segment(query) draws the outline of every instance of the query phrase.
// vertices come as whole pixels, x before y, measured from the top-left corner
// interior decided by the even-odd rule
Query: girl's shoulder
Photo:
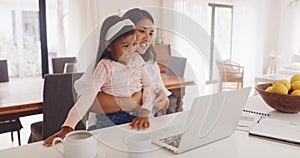
[[[112,60],[108,59],[104,59],[106,58],[102,59],[98,62],[97,67],[98,68],[102,67],[106,68],[110,68],[113,67],[114,64]]]
[[[102,58],[104,59],[101,59],[98,63],[98,65],[107,65],[112,63],[113,61],[110,59]]]

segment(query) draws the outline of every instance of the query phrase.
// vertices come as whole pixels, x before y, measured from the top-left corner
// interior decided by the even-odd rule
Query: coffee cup
[[[53,146],[56,147],[55,144],[56,141],[59,140],[62,142],[63,146],[63,152],[56,148],[55,149],[62,154],[64,158],[95,158],[96,156],[96,141],[93,137],[93,136],[90,132],[83,130],[79,130],[77,131],[73,131],[67,134],[65,138],[62,141],[62,139],[58,137],[53,139]]]
[[[129,157],[134,158],[146,158],[150,157],[151,143],[151,137],[149,134],[145,133],[136,133],[129,135],[127,138],[128,151]]]

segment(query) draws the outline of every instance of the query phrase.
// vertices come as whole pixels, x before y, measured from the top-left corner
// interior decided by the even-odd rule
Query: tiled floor
[[[25,117],[21,117],[20,120],[23,126],[23,129],[20,130],[21,140],[21,145],[27,144],[28,139],[30,134],[30,127],[31,123],[33,123],[42,120],[42,115],[40,114],[38,115],[34,115]],[[18,146],[18,141],[17,132],[14,132],[14,142],[11,141],[11,136],[10,132],[8,132],[6,133],[0,134],[0,150]]]

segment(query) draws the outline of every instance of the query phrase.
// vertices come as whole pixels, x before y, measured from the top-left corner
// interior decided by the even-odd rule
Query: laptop
[[[218,93],[215,94],[197,97],[193,101],[191,109],[188,113],[188,116],[184,126],[175,126],[167,127],[161,130],[157,131],[152,134],[152,139],[153,143],[165,148],[174,153],[181,153],[216,141],[230,136],[234,133],[235,129],[247,100],[251,87],[248,87],[235,90]]]

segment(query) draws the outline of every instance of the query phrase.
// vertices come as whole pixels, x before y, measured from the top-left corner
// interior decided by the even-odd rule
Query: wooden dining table
[[[42,113],[43,91],[43,81],[44,81],[42,77],[31,77],[27,78],[13,78],[8,82],[1,82],[0,85],[0,121],[15,119],[24,116],[25,116]]]
[[[32,77],[28,78],[18,78],[12,79],[8,82],[0,82],[0,121],[15,119],[23,116],[27,116],[42,113],[43,105],[43,91],[44,79],[41,77]],[[182,98],[184,95],[184,87],[195,84],[193,80],[185,79],[181,77],[172,76],[164,74],[161,74],[164,83],[167,89],[171,91],[175,95],[177,99],[176,104],[181,107],[182,103]],[[179,112],[181,108],[179,106],[178,110]]]

